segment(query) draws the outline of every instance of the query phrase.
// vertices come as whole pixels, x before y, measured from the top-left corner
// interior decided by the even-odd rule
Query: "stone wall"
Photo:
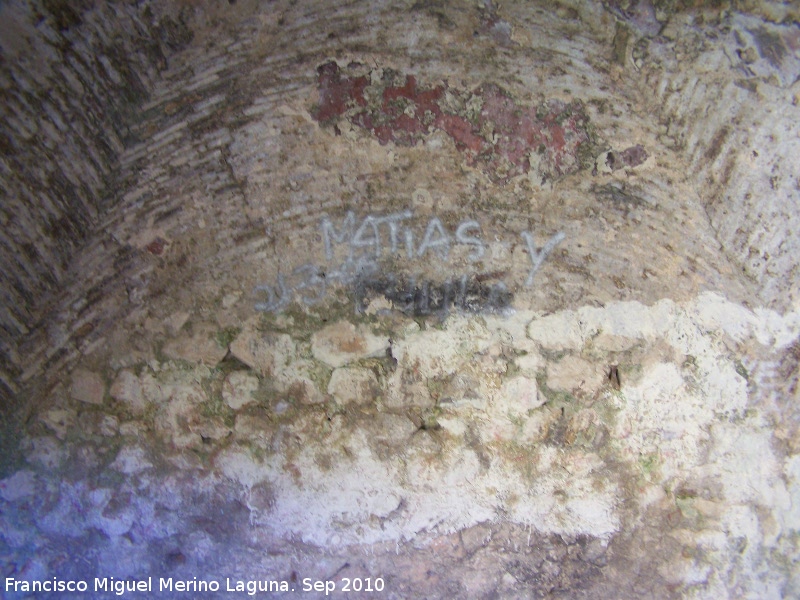
[[[13,580],[171,577],[174,581],[271,582],[302,591],[306,579],[334,584],[380,578],[387,597],[780,598],[800,591],[800,415],[798,389],[800,323],[792,237],[798,29],[786,4],[705,8],[682,2],[438,3],[252,2],[153,5],[44,5],[40,21],[31,7],[5,5],[34,34],[18,37],[49,58],[48,69],[76,73],[57,86],[91,87],[104,102],[66,96],[61,103],[11,97],[4,107],[13,148],[53,145],[47,162],[22,155],[2,184],[41,194],[80,236],[28,226],[12,242],[29,239],[28,270],[2,272],[32,297],[9,301],[7,386],[22,409],[3,441],[0,487],[0,560]],[[63,172],[75,193],[37,183],[48,172]],[[58,123],[86,129],[82,138],[59,133]],[[40,205],[28,203],[29,223],[39,223]],[[101,35],[120,25],[127,41]],[[87,147],[49,141],[56,133]],[[66,118],[72,101],[81,120]],[[40,70],[15,75],[24,83]]]

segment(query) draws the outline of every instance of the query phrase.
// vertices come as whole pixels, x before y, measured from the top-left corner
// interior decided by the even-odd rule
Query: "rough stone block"
[[[514,362],[521,373],[527,376],[534,376],[543,369],[546,363],[542,357],[536,352],[528,352],[528,353],[515,358]]]
[[[459,371],[461,366],[470,362],[474,356],[490,347],[493,341],[489,332],[484,325],[476,321],[460,317],[452,317],[447,321],[445,330],[425,330],[410,335],[403,340],[397,341],[392,347],[393,356],[397,359],[399,366],[409,370],[424,380],[448,377]]]
[[[32,471],[22,470],[0,481],[0,495],[5,500],[9,502],[13,502],[27,497],[35,493],[36,489],[36,476]]]
[[[333,396],[339,404],[362,403],[374,400],[379,388],[376,376],[371,370],[360,368],[337,368],[333,372],[326,392]]]
[[[214,366],[220,362],[228,352],[228,348],[220,343],[217,338],[217,330],[211,326],[199,326],[192,336],[185,336],[167,343],[162,350],[165,355],[174,359],[180,359],[209,366]]]
[[[312,351],[315,358],[335,368],[363,358],[379,356],[383,355],[389,347],[388,338],[374,335],[365,325],[356,326],[348,321],[341,321],[316,332],[312,337]]]
[[[583,345],[583,338],[578,321],[573,311],[569,310],[533,320],[528,327],[528,336],[546,348],[553,350],[573,350],[580,349]]]
[[[52,430],[58,439],[64,440],[68,432],[74,427],[76,414],[75,411],[66,409],[51,409],[44,414],[41,419],[48,428]]]
[[[233,356],[262,375],[273,375],[295,358],[296,354],[295,344],[290,335],[283,334],[260,332],[251,321],[230,345],[230,350]]]
[[[110,467],[128,475],[137,473],[153,467],[152,463],[148,460],[147,455],[144,449],[138,446],[125,446],[120,450]]]
[[[528,411],[538,408],[546,402],[546,398],[539,393],[536,380],[525,376],[517,376],[504,381],[502,386],[495,400],[495,404],[504,408],[511,415],[526,415]]]
[[[599,390],[605,380],[606,374],[602,366],[576,356],[568,356],[557,362],[549,364],[547,368],[547,386],[551,388],[570,392],[578,390],[591,394]]]
[[[147,406],[147,402],[144,396],[140,379],[130,370],[125,369],[120,371],[110,389],[110,394],[112,398],[126,404],[129,409],[135,414],[142,414]]]
[[[270,444],[275,428],[275,424],[265,410],[261,410],[252,414],[244,413],[236,414],[234,430],[237,438],[243,438],[265,449]]]
[[[417,428],[411,420],[404,416],[386,413],[381,413],[372,420],[370,426],[371,434],[376,440],[391,444],[400,443],[408,439],[417,429]]]
[[[91,404],[99,405],[103,404],[105,392],[105,385],[100,375],[91,371],[81,368],[75,370],[72,375],[72,383],[70,389],[70,396],[79,401]]]
[[[258,388],[259,383],[256,377],[246,372],[240,371],[236,371],[229,374],[223,383],[222,392],[222,397],[226,404],[235,411],[254,401],[253,394]]]

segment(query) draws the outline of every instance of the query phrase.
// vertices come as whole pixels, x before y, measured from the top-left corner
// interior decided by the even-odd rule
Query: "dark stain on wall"
[[[398,277],[391,274],[384,276],[360,279],[354,283],[353,293],[357,312],[364,312],[372,299],[381,296],[391,302],[393,309],[409,315],[418,316],[440,315],[445,316],[452,310],[474,313],[486,313],[501,312],[510,308],[513,300],[513,295],[503,282],[488,284],[480,280],[480,276],[470,276],[466,275],[441,282],[425,279]]]
[[[77,250],[82,248],[102,217],[119,155],[128,141],[129,125],[138,118],[138,106],[147,99],[169,53],[187,43],[192,35],[180,17],[156,16],[146,4],[118,0],[101,3],[85,1],[44,0],[24,2],[18,0],[0,4],[0,19],[5,19],[0,54],[0,198],[0,309],[0,406],[18,390],[17,380],[25,367],[25,354],[19,347],[20,341],[39,325],[43,308],[57,296],[70,275],[70,264]]]

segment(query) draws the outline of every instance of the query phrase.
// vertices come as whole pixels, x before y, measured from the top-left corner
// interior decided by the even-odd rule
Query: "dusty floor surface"
[[[108,200],[92,238],[71,264],[72,282],[48,299],[52,311],[21,345],[23,418],[0,478],[0,562],[6,598],[29,597],[7,581],[87,581],[86,597],[112,597],[114,584],[173,581],[162,597],[324,597],[326,583],[339,598],[787,598],[800,596],[800,412],[797,385],[800,344],[800,289],[796,269],[797,127],[800,32],[787,6],[700,9],[671,3],[259,3],[240,1],[175,6],[174,20],[192,33],[170,59],[126,135]],[[215,582],[220,592],[194,592]]]

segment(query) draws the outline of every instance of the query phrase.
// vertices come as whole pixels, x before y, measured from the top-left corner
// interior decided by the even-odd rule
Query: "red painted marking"
[[[334,61],[318,67],[319,104],[313,116],[322,123],[344,116],[353,124],[371,132],[383,144],[414,145],[435,129],[442,130],[454,140],[457,148],[465,153],[469,165],[481,167],[495,182],[504,182],[529,170],[529,155],[541,154],[538,168],[542,177],[557,177],[580,168],[577,154],[579,147],[590,140],[587,130],[588,120],[580,103],[567,104],[556,101],[549,103],[546,115],[539,117],[536,108],[520,106],[499,86],[490,83],[472,92],[482,100],[482,108],[474,123],[463,116],[445,111],[439,103],[448,89],[447,83],[428,89],[418,87],[415,76],[407,75],[401,85],[387,85],[381,90],[380,103],[370,107],[364,90],[371,85],[369,76],[348,77]],[[356,70],[362,65],[349,65]]]

